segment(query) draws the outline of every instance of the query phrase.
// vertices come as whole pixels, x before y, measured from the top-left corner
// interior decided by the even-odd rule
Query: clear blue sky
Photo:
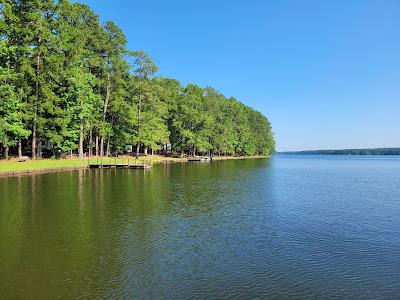
[[[212,86],[227,96],[232,96],[265,114],[270,120],[276,133],[277,150],[325,149],[400,146],[400,0],[374,0],[296,1],[288,0],[262,1],[203,0],[195,1],[156,0],[150,1],[122,0],[85,0],[101,17],[102,21],[111,20],[123,29],[129,41],[129,48],[133,50],[143,49],[150,55],[159,67],[161,75],[178,79],[183,83],[193,82],[203,86]]]

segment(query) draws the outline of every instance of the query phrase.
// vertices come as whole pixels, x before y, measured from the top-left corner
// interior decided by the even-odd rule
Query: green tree
[[[12,61],[15,60],[15,47],[7,47],[7,40],[1,40],[0,43],[0,116],[0,143],[5,147],[5,157],[8,158],[9,150],[9,146],[14,146],[19,142],[21,138],[25,138],[29,135],[29,131],[25,129],[24,125],[22,122],[22,112],[23,104],[16,90],[15,83],[18,79],[18,75],[12,67]]]
[[[63,84],[59,90],[60,102],[58,106],[62,108],[60,117],[58,120],[62,123],[56,124],[59,130],[55,131],[51,139],[57,146],[63,150],[72,150],[78,148],[79,157],[83,157],[84,153],[84,140],[88,132],[92,132],[92,128],[94,124],[93,117],[95,110],[100,104],[100,95],[95,92],[96,85],[98,81],[92,69],[94,58],[94,42],[91,36],[95,33],[99,33],[101,29],[97,15],[92,12],[88,6],[77,3],[72,4],[67,1],[61,1],[58,10],[58,47],[63,50],[59,52],[58,61],[62,61],[61,80]],[[91,147],[92,141],[89,141],[89,148]]]
[[[152,89],[153,85],[151,79],[158,69],[150,57],[143,51],[130,52],[134,58],[134,62],[133,66],[134,70],[134,75],[132,78],[132,97],[137,111],[136,116],[136,157],[138,157],[140,152],[140,148],[144,137],[149,141],[149,137],[146,131],[151,125],[146,125],[145,130],[142,129],[143,118],[143,114],[146,110],[145,116],[148,122],[152,120],[151,110],[155,108],[156,97],[154,92]]]
[[[72,152],[76,150],[81,158],[87,148],[90,156],[94,145],[97,154],[121,153],[127,144],[135,142],[137,157],[142,148],[147,155],[148,149],[156,150],[170,143],[173,151],[194,155],[198,154],[239,155],[269,154],[275,152],[275,142],[270,122],[260,113],[232,98],[228,99],[217,91],[209,87],[203,89],[192,83],[183,88],[178,80],[154,77],[158,68],[144,51],[128,51],[126,38],[121,29],[111,22],[101,24],[98,16],[86,5],[66,0],[0,0],[0,143],[8,150],[18,144],[18,154],[22,154],[22,142],[29,137],[32,147],[32,159],[41,154],[40,138],[49,140],[55,149]]]
[[[100,123],[100,134],[101,138],[100,143],[100,155],[104,156],[104,142],[106,137],[110,138],[112,131],[112,126],[108,122],[113,122],[113,118],[108,118],[108,112],[110,103],[113,99],[113,92],[119,89],[115,83],[121,82],[121,76],[128,71],[128,65],[124,58],[127,53],[126,46],[126,38],[122,31],[112,22],[108,22],[104,25],[102,38],[98,40],[101,41],[101,50],[103,54],[102,71],[101,78],[103,85],[103,96],[104,102],[102,112],[102,120]],[[107,148],[109,153],[109,145]]]
[[[190,84],[184,89],[178,110],[173,122],[174,139],[173,144],[174,148],[178,149],[182,152],[187,151],[192,155],[196,155],[196,151],[203,152],[208,152],[213,148],[210,142],[213,128],[213,119],[208,111],[203,89],[194,84]]]

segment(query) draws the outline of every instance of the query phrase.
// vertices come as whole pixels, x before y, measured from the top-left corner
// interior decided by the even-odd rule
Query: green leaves
[[[152,60],[144,51],[140,50],[141,51],[131,51],[130,53],[134,58],[134,74],[143,79],[150,77],[156,73],[158,69],[158,68],[154,63]]]
[[[0,143],[6,146],[14,146],[20,138],[25,138],[29,136],[29,132],[22,123],[23,110],[23,103],[16,89],[16,82],[20,76],[12,62],[16,57],[16,47],[8,44],[6,40],[2,40],[0,43],[0,119]]]
[[[66,0],[0,0],[0,144],[7,147],[15,145],[20,139],[48,139],[54,148],[68,151],[78,149],[79,156],[93,147],[93,139],[100,140],[98,152],[103,153],[106,144],[108,152],[122,152],[126,145],[137,144],[140,151],[147,149],[159,150],[167,144],[171,144],[172,150],[192,154],[251,155],[273,153],[275,145],[271,125],[263,115],[233,99],[229,99],[211,87],[202,88],[192,83],[184,87],[175,79],[156,77],[157,67],[150,57],[143,51],[130,51],[126,49],[127,41],[121,29],[111,21],[101,24],[97,15],[86,5]]]

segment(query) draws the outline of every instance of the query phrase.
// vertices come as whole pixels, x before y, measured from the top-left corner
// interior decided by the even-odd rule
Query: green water
[[[398,215],[399,211],[400,159],[312,158],[276,158],[270,159],[187,164],[156,165],[150,170],[84,170],[0,178],[0,299],[109,298],[153,299],[264,298],[395,298],[400,295],[398,250],[400,243]]]

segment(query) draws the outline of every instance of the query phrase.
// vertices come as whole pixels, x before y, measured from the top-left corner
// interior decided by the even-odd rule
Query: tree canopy
[[[19,154],[28,153],[34,158],[43,156],[43,151],[76,153],[81,157],[85,155],[109,155],[122,153],[128,145],[132,146],[137,155],[141,152],[168,150],[178,154],[251,155],[265,155],[276,151],[270,122],[265,116],[233,98],[227,98],[212,87],[202,88],[192,83],[182,87],[178,80],[157,76],[157,66],[145,52],[127,49],[127,40],[121,29],[112,22],[101,23],[98,16],[86,5],[65,0],[0,0],[0,143],[7,157],[11,149]],[[43,141],[47,141],[49,146],[43,149]]]

